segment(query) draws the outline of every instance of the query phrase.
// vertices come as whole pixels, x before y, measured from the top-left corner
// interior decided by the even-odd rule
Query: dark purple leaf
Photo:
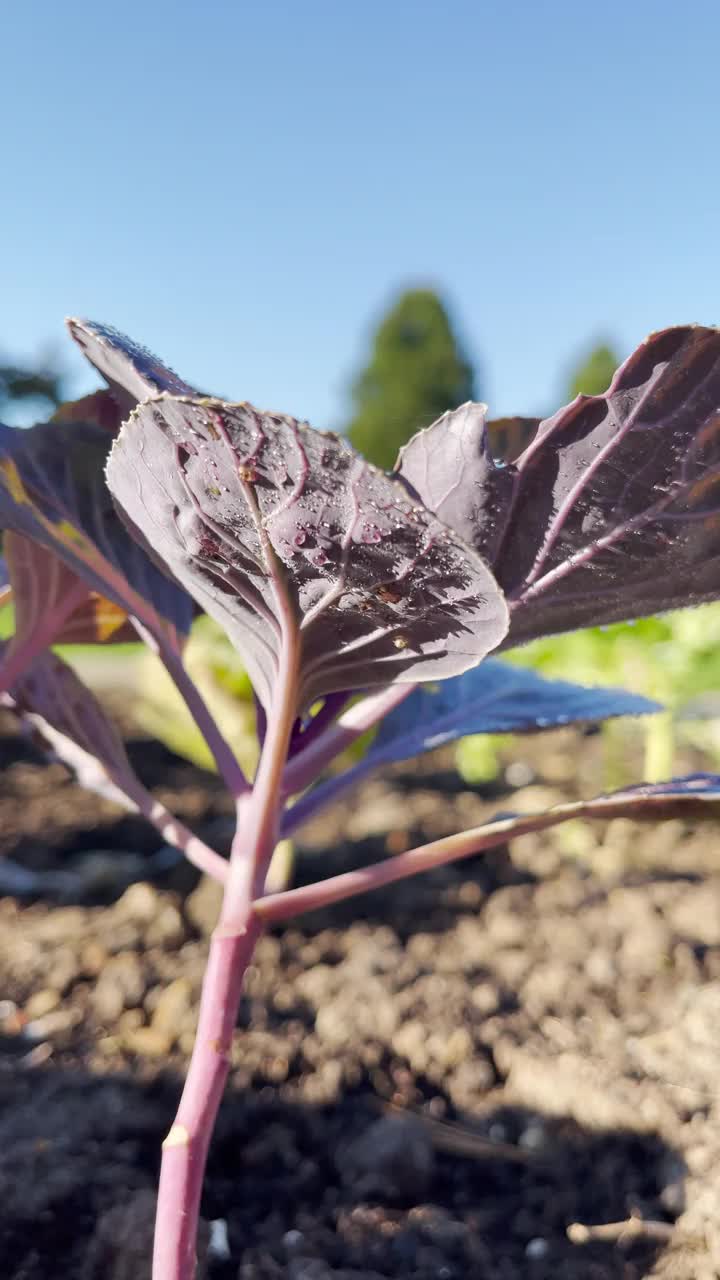
[[[87,586],[54,552],[26,537],[11,530],[5,533],[3,543],[14,604],[14,644],[25,644],[31,635],[42,629],[52,637],[51,643],[79,643],[84,644],[137,641],[137,634],[127,620],[126,611]]]
[[[195,390],[181,379],[148,350],[112,327],[86,320],[71,318],[66,322],[71,335],[89,361],[107,382],[123,416],[127,416],[137,403],[160,393],[167,392],[178,395],[196,394]]]
[[[75,401],[62,404],[51,418],[52,423],[71,422],[92,422],[115,436],[122,423],[124,415],[119,407],[115,397],[108,390],[99,390]]]
[[[188,595],[149,559],[127,532],[114,507],[103,474],[111,436],[107,429],[92,422],[60,421],[23,429],[0,426],[0,528],[14,531],[60,557],[64,564],[85,583],[88,589],[109,600],[127,614],[138,617],[154,634],[163,627],[177,645],[189,629],[192,605]]]
[[[129,795],[140,786],[135,778],[119,734],[107,717],[95,697],[70,667],[55,654],[44,652],[30,663],[2,700],[29,728],[43,750],[50,752],[73,770],[82,785],[126,806],[136,807],[136,798]],[[1,644],[0,655],[7,646]]]
[[[461,409],[414,438],[399,458],[399,474],[418,496],[465,536],[487,560],[508,597],[512,623],[504,647],[542,635],[630,618],[716,599],[720,589],[720,330],[688,326],[655,333],[620,367],[607,393],[597,397],[580,397],[539,426],[535,438],[512,467],[492,463],[486,450],[480,413]],[[451,446],[445,451],[441,440],[450,436]]]
[[[139,639],[128,620],[126,611],[93,590],[52,551],[21,534],[8,529],[4,536],[4,565],[8,572],[10,585],[9,592],[14,604],[14,634],[4,650],[4,659],[0,667],[0,688],[7,689],[31,660],[44,650],[57,643],[103,643]]]
[[[108,483],[132,530],[140,533],[205,610],[223,625],[243,656],[258,696],[267,708],[283,650],[300,652],[300,710],[328,692],[454,675],[474,665],[503,638],[507,624],[505,603],[487,567],[455,534],[409,497],[404,486],[361,459],[346,441],[283,416],[260,413],[248,405],[188,398],[162,397],[139,406],[116,439],[108,466]]]
[[[156,827],[168,842],[182,851],[191,862],[218,879],[225,880],[228,864],[181,823],[143,787],[129,763],[122,740],[92,692],[69,666],[53,653],[45,651],[30,663],[8,693],[0,694],[0,703],[14,714],[42,751],[65,764],[75,775],[81,785],[126,808],[137,810]],[[3,657],[4,644],[0,643],[0,663]]]

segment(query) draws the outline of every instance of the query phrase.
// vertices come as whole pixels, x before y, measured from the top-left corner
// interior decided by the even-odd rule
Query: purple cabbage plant
[[[176,1118],[163,1146],[153,1268],[153,1280],[191,1280],[196,1270],[196,1235],[206,1155],[224,1089],[243,979],[260,934],[275,923],[573,818],[711,813],[720,798],[720,778],[703,774],[634,788],[530,815],[505,817],[315,884],[269,892],[265,880],[276,843],[369,772],[474,732],[523,731],[654,711],[656,705],[630,693],[549,681],[486,656],[541,636],[720,598],[720,331],[697,326],[654,333],[619,369],[606,395],[580,398],[537,426],[533,441],[513,465],[501,465],[488,452],[484,405],[466,404],[414,436],[389,474],[369,465],[345,440],[294,419],[200,394],[117,331],[87,322],[69,321],[71,333],[108,387],[61,410],[52,422],[24,430],[0,426],[0,515],[6,571],[0,599],[15,601],[15,632],[0,660],[0,698],[50,754],[66,763],[83,783],[142,813],[198,867],[224,884],[223,909],[211,940],[196,1042]],[[59,642],[109,643],[130,635],[142,638],[163,660],[205,736],[237,807],[237,831],[229,858],[208,847],[144,790],[130,766],[120,737],[88,688],[51,648]],[[183,648],[194,612],[215,617],[238,649],[255,689],[260,757],[255,778],[247,779],[183,667]],[[371,747],[344,772],[327,772],[336,757],[370,729],[377,729]]]

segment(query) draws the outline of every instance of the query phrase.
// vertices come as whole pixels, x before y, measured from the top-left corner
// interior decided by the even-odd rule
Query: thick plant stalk
[[[213,934],[203,988],[196,1043],[177,1115],[163,1146],[153,1257],[153,1280],[192,1280],[196,1273],[196,1243],[201,1193],[208,1150],[216,1117],[229,1072],[231,1045],[245,973],[261,930],[259,918],[250,911],[245,933],[225,933],[221,922]]]
[[[153,1257],[153,1280],[194,1280],[196,1269],[196,1241],[204,1170],[213,1129],[229,1071],[232,1036],[236,1023],[244,976],[263,926],[252,901],[262,894],[266,873],[278,838],[282,771],[295,717],[297,697],[297,645],[287,644],[278,678],[276,709],[271,714],[253,792],[238,801],[238,830],[234,841],[220,917],[212,937],[202,993],[197,1036],[177,1115],[163,1146]]]

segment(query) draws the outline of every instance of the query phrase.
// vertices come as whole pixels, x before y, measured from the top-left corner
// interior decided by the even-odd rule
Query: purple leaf
[[[574,723],[599,721],[619,716],[648,714],[661,710],[660,705],[641,696],[618,689],[583,686],[562,681],[545,679],[535,672],[487,659],[478,667],[454,679],[432,686],[419,687],[384,720],[366,758],[375,765],[405,759],[471,734],[531,732]]]
[[[140,533],[204,609],[223,625],[242,655],[260,700],[268,708],[282,650],[299,652],[300,681],[299,710],[329,692],[455,675],[475,665],[505,634],[507,622],[504,599],[485,563],[455,534],[409,497],[404,486],[364,461],[341,437],[317,432],[291,418],[259,412],[246,404],[166,396],[139,406],[116,440],[108,465],[108,483],[132,530]]]
[[[148,350],[112,327],[86,320],[71,318],[66,321],[70,334],[88,360],[106,381],[124,417],[128,415],[138,402],[164,392],[175,394],[196,394],[195,390],[181,379]]]
[[[121,426],[124,415],[120,409],[114,396],[108,390],[99,390],[77,400],[62,404],[50,420],[54,423],[69,422],[92,422],[114,436]]]
[[[0,688],[7,689],[35,656],[56,643],[101,643],[134,640],[138,638],[123,609],[93,590],[52,551],[21,534],[8,529],[4,536],[4,564],[9,576],[9,593],[14,603],[14,633],[4,652],[4,660],[0,666]]]
[[[401,453],[397,472],[414,492],[475,545],[491,566],[508,599],[512,621],[504,647],[542,635],[645,615],[718,598],[720,588],[720,330],[688,326],[654,333],[620,368],[604,396],[579,398],[539,426],[536,436],[513,466],[504,467],[489,460],[480,411],[465,407],[417,435]]]
[[[605,820],[617,817],[627,817],[636,820],[658,820],[679,817],[683,819],[715,817],[715,807],[720,800],[720,776],[708,773],[695,773],[657,783],[643,783],[587,800],[575,801],[557,805],[543,813],[507,818],[501,815],[495,820],[498,825],[509,823],[509,838],[518,833],[513,831],[513,827],[521,827],[525,830],[540,830],[576,817],[595,818]]]
[[[70,570],[85,582],[89,590],[107,599],[124,612],[137,617],[154,633],[164,628],[176,647],[189,629],[192,605],[186,593],[153,563],[127,532],[114,507],[104,479],[104,465],[111,438],[109,430],[92,422],[60,421],[23,429],[0,426],[0,528],[14,531],[58,556]]]
[[[453,528],[471,545],[477,546],[486,561],[491,564],[493,551],[502,531],[502,517],[513,497],[513,470],[496,461],[490,451],[486,422],[486,408],[484,404],[469,402],[445,414],[429,427],[419,432],[401,449],[396,466],[396,473],[418,498],[446,524]],[[480,538],[479,530],[487,531]]]
[[[44,652],[30,663],[2,700],[24,722],[43,749],[48,750],[74,771],[83,786],[127,807],[129,793],[137,783],[118,732],[106,716],[96,698],[70,667],[55,654]]]
[[[457,677],[437,684],[418,687],[381,722],[377,736],[361,761],[349,769],[320,783],[299,800],[288,816],[286,830],[293,829],[381,765],[403,761],[471,734],[533,732],[569,724],[598,721],[618,716],[649,714],[663,709],[656,703],[627,691],[600,687],[590,688],[562,681],[548,680],[531,671],[486,659],[480,666]]]
[[[227,863],[181,823],[144,788],[132,769],[119,734],[92,693],[71,668],[56,655],[46,651],[30,663],[8,693],[0,694],[0,703],[13,712],[41,749],[70,768],[82,786],[124,807],[139,811],[171,844],[180,849],[191,862],[221,881],[227,877]],[[0,661],[4,646],[0,642]]]
[[[5,533],[3,543],[15,609],[15,643],[26,643],[29,637],[40,630],[45,631],[53,637],[51,643],[96,643],[137,641],[137,634],[127,620],[126,611],[88,587],[54,552],[24,536],[11,530]]]

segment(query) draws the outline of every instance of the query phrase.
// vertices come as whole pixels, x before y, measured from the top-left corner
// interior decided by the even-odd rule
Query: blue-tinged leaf
[[[106,381],[123,417],[127,416],[136,404],[152,396],[166,392],[172,394],[193,394],[194,390],[148,350],[114,328],[94,321],[71,318],[66,321],[71,336],[79,346],[85,356]]]
[[[662,709],[658,704],[638,695],[614,688],[588,687],[562,681],[548,680],[529,670],[513,667],[495,660],[487,660],[478,667],[452,680],[436,685],[420,686],[385,719],[368,755],[373,765],[401,760],[433,749],[470,734],[536,731],[573,723],[598,721],[618,716],[648,714]]]
[[[544,813],[511,819],[511,828],[523,826],[527,830],[540,830],[575,817],[595,818],[605,820],[617,817],[627,817],[636,820],[663,820],[677,816],[683,819],[717,817],[717,806],[720,801],[720,775],[698,772],[656,783],[643,783],[585,801],[577,801],[555,806]],[[520,832],[510,829],[510,837]]]
[[[289,829],[293,829],[326,804],[380,766],[405,760],[449,743],[467,735],[482,733],[535,732],[570,724],[594,722],[618,716],[648,714],[662,710],[660,705],[643,697],[619,689],[583,686],[544,678],[531,671],[487,658],[481,665],[453,679],[434,685],[419,686],[382,721],[374,742],[361,761],[349,770],[321,782],[298,801],[290,816]]]

